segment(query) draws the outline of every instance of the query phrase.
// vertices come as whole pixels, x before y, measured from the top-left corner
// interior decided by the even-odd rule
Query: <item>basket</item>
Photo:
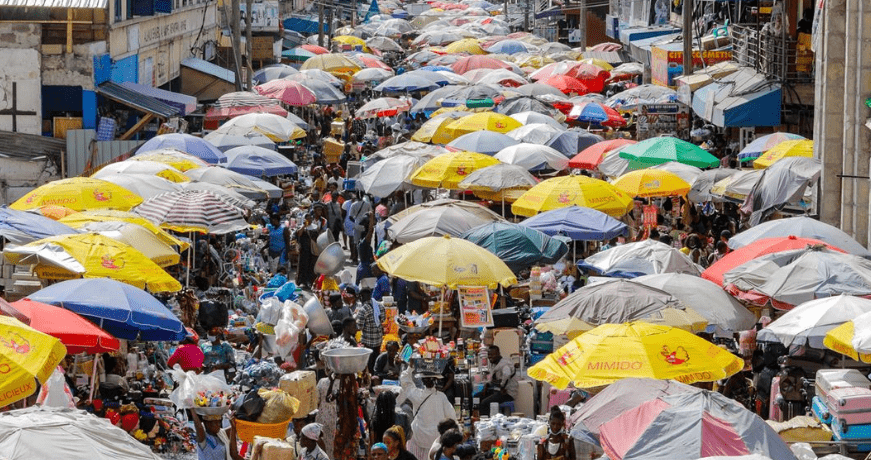
[[[199,415],[207,416],[214,415],[222,415],[229,411],[230,407],[228,404],[227,406],[209,407],[195,407],[191,409]]]
[[[399,327],[400,330],[406,333],[424,333],[428,331],[430,327],[430,325],[425,326],[421,327],[415,327],[403,325],[400,324]]]
[[[448,363],[447,359],[436,358],[432,359],[415,358],[411,361],[416,373],[430,373],[443,374]]]
[[[292,419],[283,422],[272,424],[264,424],[235,419],[236,428],[236,432],[239,439],[252,444],[255,436],[260,436],[279,439],[284,439],[287,434],[287,429]]]

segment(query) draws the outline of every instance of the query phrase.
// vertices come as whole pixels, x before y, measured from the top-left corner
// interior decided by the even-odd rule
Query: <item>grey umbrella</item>
[[[765,169],[759,179],[749,193],[741,210],[746,213],[751,213],[749,224],[754,226],[788,203],[797,203],[801,201],[808,187],[817,181],[821,172],[821,160],[813,158],[792,157],[782,159]]]

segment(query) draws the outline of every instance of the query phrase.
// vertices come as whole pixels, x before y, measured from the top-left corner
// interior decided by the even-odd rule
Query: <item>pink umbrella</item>
[[[358,54],[355,59],[357,59],[368,68],[380,68],[386,70],[392,71],[393,69],[388,65],[379,59],[372,55],[362,54]]]
[[[454,72],[461,75],[469,71],[482,68],[495,69],[506,69],[511,70],[512,66],[504,61],[483,55],[473,55],[460,58],[451,66]]]
[[[292,106],[305,106],[316,102],[316,98],[315,94],[299,82],[283,79],[276,79],[254,87],[254,90],[261,95],[272,99],[276,99]]]
[[[382,97],[368,102],[359,108],[356,112],[357,118],[363,119],[381,117],[393,116],[398,113],[407,111],[411,106],[410,102],[406,100],[388,97]]]
[[[300,48],[301,48],[311,52],[315,54],[327,54],[331,51],[323,47],[311,44],[304,44],[299,47]]]

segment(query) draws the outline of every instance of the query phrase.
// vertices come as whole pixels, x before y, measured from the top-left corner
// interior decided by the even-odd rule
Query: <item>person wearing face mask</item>
[[[204,358],[202,367],[205,373],[209,373],[217,370],[224,370],[227,381],[232,381],[236,366],[235,359],[235,351],[230,344],[222,340],[222,329],[219,327],[215,327],[209,330],[207,337],[207,341],[200,345]]]
[[[423,382],[424,388],[419,388],[415,386],[411,367],[407,367],[400,377],[402,391],[397,400],[409,399],[413,406],[413,416],[411,424],[412,437],[407,441],[407,448],[417,459],[426,459],[430,448],[435,440],[439,438],[438,425],[442,420],[449,418],[455,418],[456,414],[452,405],[444,394],[436,388],[437,381],[441,378],[441,374],[428,372],[422,372],[415,375]]]
[[[548,431],[548,435],[541,441],[538,447],[536,460],[576,460],[573,440],[568,434],[566,430],[566,422],[565,415],[558,406],[552,406],[550,413]]]

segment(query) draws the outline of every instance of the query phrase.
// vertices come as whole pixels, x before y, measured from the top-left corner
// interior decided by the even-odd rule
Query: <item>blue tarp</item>
[[[306,34],[317,34],[319,31],[319,23],[315,20],[291,17],[286,19],[283,21],[284,29]],[[324,33],[329,34],[330,25],[326,22],[324,25]]]
[[[781,122],[782,91],[779,83],[767,80],[765,76],[749,68],[742,69],[699,89],[693,94],[692,103],[693,111],[699,116],[719,127],[779,126]]]

